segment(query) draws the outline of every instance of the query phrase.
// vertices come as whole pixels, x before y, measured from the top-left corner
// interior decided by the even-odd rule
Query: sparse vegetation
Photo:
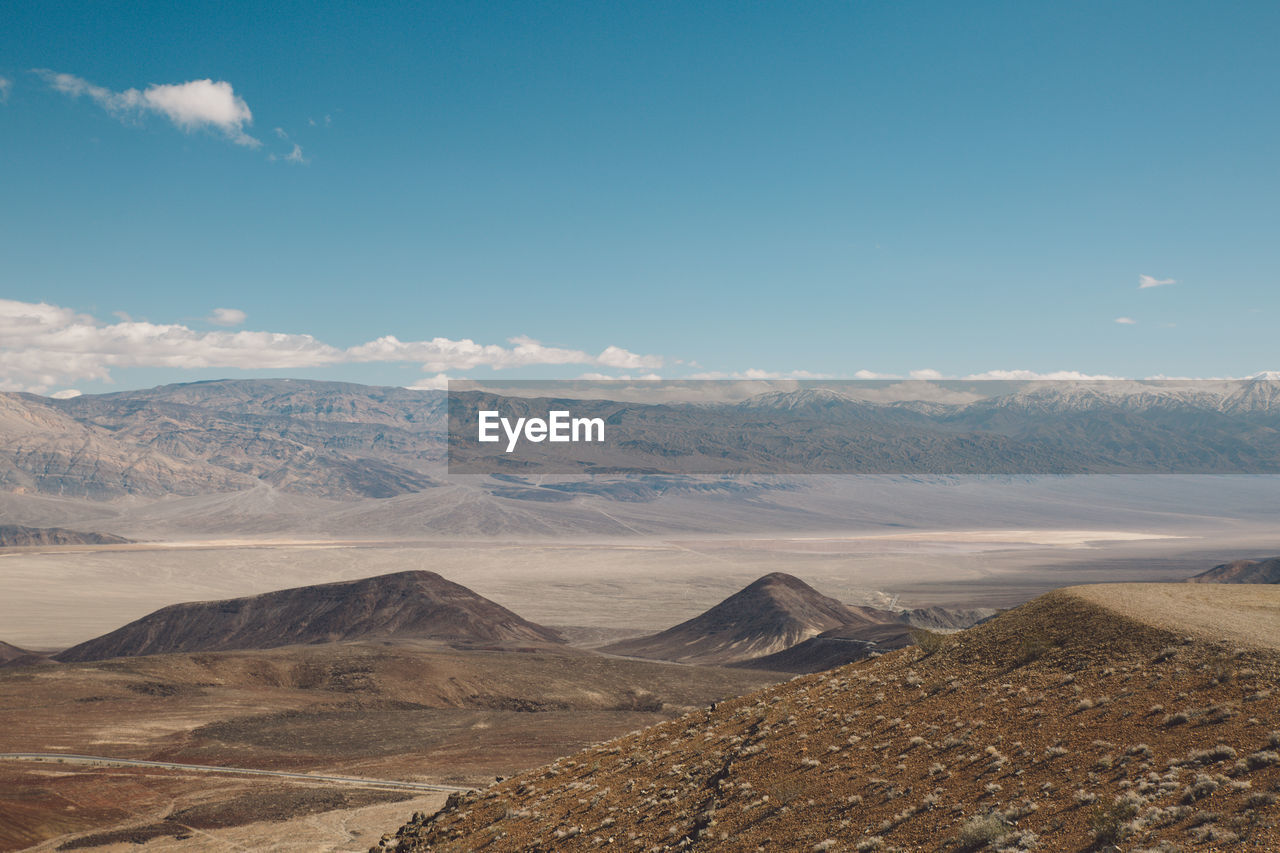
[[[911,640],[926,657],[936,654],[944,648],[947,642],[947,635],[921,628],[915,628],[910,631]]]
[[[1118,798],[1109,804],[1097,807],[1091,817],[1089,824],[1095,846],[1116,845],[1131,833],[1129,823],[1137,813],[1137,804],[1126,798]]]
[[[963,824],[955,842],[961,851],[977,851],[994,844],[1008,836],[1011,830],[1010,826],[1002,815],[995,813],[972,817]]]
[[[1019,641],[1019,650],[1016,660],[1017,666],[1024,666],[1040,659],[1052,649],[1053,643],[1049,638],[1040,633],[1036,633],[1022,637]]]
[[[745,848],[809,850],[834,839],[832,850],[938,850],[938,818],[952,826],[949,851],[1102,850],[1134,843],[1161,853],[1201,842],[1227,844],[1230,837],[1280,840],[1266,815],[1280,782],[1274,738],[1258,721],[1280,711],[1276,698],[1259,699],[1248,720],[1237,711],[1258,680],[1280,675],[1280,659],[1250,657],[1249,666],[1261,674],[1250,684],[1240,675],[1213,683],[1203,675],[1220,649],[1154,632],[1148,637],[1128,624],[1117,630],[1066,603],[1053,624],[1077,627],[1034,666],[1009,668],[1019,653],[1018,637],[1035,634],[998,621],[948,638],[938,648],[909,650],[792,681],[745,700],[726,702],[710,716],[700,713],[637,735],[588,752],[583,763],[601,770],[576,770],[529,806],[559,815],[560,826],[585,823],[592,804],[573,784],[618,790],[638,779],[636,813],[654,817],[630,824],[639,851],[661,848],[687,834],[706,803],[714,801],[713,823],[699,826],[738,839]],[[424,835],[445,840],[487,839],[467,827],[488,826],[486,795],[481,794]],[[500,823],[511,836],[494,853],[545,845],[544,820]],[[600,835],[602,846],[629,820],[614,812],[620,823]],[[1177,653],[1156,667],[1150,661],[1171,646]],[[592,850],[585,834],[567,850]]]

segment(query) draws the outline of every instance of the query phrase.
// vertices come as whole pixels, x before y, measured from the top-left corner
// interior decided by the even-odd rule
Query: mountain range
[[[450,471],[454,473],[595,474],[887,474],[1166,474],[1280,473],[1280,381],[1267,377],[1235,382],[927,382],[907,389],[882,383],[848,383],[761,394],[736,403],[619,401],[505,396],[484,390],[451,393]],[[478,410],[497,410],[514,417],[544,416],[552,408],[571,408],[574,417],[599,418],[610,426],[607,444],[518,442],[514,447],[477,441],[474,426]]]
[[[556,485],[491,484],[490,493],[522,501],[565,502],[587,494],[620,501],[653,500],[659,495],[710,487],[681,475],[715,473],[1160,473],[1280,472],[1280,381],[1266,375],[1250,381],[1185,383],[1009,382],[862,383],[766,392],[738,402],[623,402],[598,399],[569,400],[576,415],[604,417],[617,439],[606,454],[584,451],[575,457],[549,456],[549,444],[504,462],[507,473],[520,476],[557,469],[565,473],[654,475]],[[20,393],[0,393],[0,492],[98,500],[120,497],[200,496],[241,492],[264,486],[295,495],[347,502],[428,493],[446,482],[448,401],[444,392],[286,379],[208,381],[59,400]],[[502,397],[479,391],[454,394],[460,418],[468,407],[502,405],[515,414],[545,410],[548,399]],[[470,463],[486,474],[498,470],[465,439],[455,446],[454,473],[465,473]]]
[[[193,495],[244,490],[263,483],[299,494],[346,499],[393,496],[432,488],[442,459],[443,398],[440,394],[338,383],[291,380],[203,381],[136,391],[55,400],[27,394],[0,394],[0,487],[15,491],[99,499],[121,496]]]

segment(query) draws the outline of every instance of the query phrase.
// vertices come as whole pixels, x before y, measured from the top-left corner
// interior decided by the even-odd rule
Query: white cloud
[[[252,123],[252,113],[245,101],[235,93],[229,82],[204,79],[175,84],[151,85],[141,91],[135,88],[117,92],[72,75],[37,68],[35,72],[42,77],[56,90],[75,98],[87,96],[109,112],[118,116],[136,115],[149,112],[163,115],[179,128],[188,132],[198,129],[213,129],[219,131],[235,144],[257,148],[261,142],[244,131]]]
[[[6,103],[12,86],[12,82],[8,78],[0,77],[0,104]]]
[[[918,380],[934,380],[943,378],[943,374],[935,369],[921,369],[910,371],[908,375],[911,379]]]
[[[661,361],[656,361],[651,357],[638,355],[615,346],[608,346],[597,357],[597,362],[602,366],[629,369],[637,369],[661,366]]]
[[[211,314],[207,319],[207,321],[216,325],[225,326],[237,326],[245,322],[247,316],[245,312],[239,309],[225,308],[215,308]]]
[[[1114,322],[1118,324],[1125,325],[1134,325],[1138,322],[1132,318],[1125,316],[1115,318]]]
[[[426,341],[403,342],[394,336],[385,336],[347,350],[354,362],[407,361],[422,362],[426,371],[442,371],[450,369],[469,369],[482,366],[498,369],[540,365],[587,364],[606,367],[627,366],[641,368],[662,367],[663,359],[657,356],[640,355],[615,347],[608,347],[597,356],[584,351],[545,346],[532,338],[518,337],[508,340],[511,346],[481,345],[470,339],[456,340],[437,338]]]
[[[541,365],[580,365],[599,368],[632,365],[641,368],[661,367],[662,357],[636,354],[611,345],[596,356],[584,351],[546,346],[528,337],[513,338],[506,346],[439,337],[421,341],[401,341],[389,335],[349,348],[334,347],[310,335],[241,330],[198,331],[181,324],[162,324],[124,319],[110,324],[60,306],[0,299],[0,390],[46,392],[49,388],[79,380],[110,382],[112,368],[171,368],[292,369],[354,363],[415,362],[431,373],[485,367],[496,369]],[[210,319],[222,312],[228,322],[243,314],[237,309],[218,309]]]
[[[53,393],[48,396],[54,399],[70,399],[81,396],[82,392],[76,389],[65,389]]]
[[[1048,380],[1057,381],[1061,380],[1090,381],[1115,380],[1121,378],[1109,375],[1089,374],[1077,371],[1052,371],[1043,373],[1024,369],[1007,370],[997,369],[965,376],[965,380],[988,380],[1025,381]]]
[[[283,158],[286,162],[298,164],[305,164],[308,162],[303,156],[302,147],[298,144],[294,143],[291,152]]]
[[[1158,279],[1149,275],[1139,274],[1139,289],[1144,289],[1174,284],[1177,283],[1175,279],[1170,278],[1162,279]]]
[[[623,374],[619,375],[610,375],[597,372],[588,372],[579,375],[576,379],[591,381],[654,381],[661,380],[663,377],[655,373],[651,373],[640,375]]]
[[[412,385],[406,386],[409,390],[447,390],[451,377],[442,372],[431,377],[427,377],[420,380]]]
[[[705,380],[723,380],[727,379],[744,380],[817,379],[832,378],[829,374],[821,374],[803,370],[781,371],[772,371],[754,368],[750,368],[745,370],[732,372],[712,371],[693,374],[686,378]]]

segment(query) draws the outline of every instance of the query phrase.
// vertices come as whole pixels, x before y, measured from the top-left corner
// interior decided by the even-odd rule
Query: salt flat
[[[800,576],[824,592],[848,602],[873,604],[1011,606],[1058,586],[1092,582],[1181,580],[1228,558],[1269,555],[1276,547],[1268,526],[1239,523],[1226,530],[1133,530],[973,529],[740,538],[731,537],[505,542],[445,541],[407,542],[270,538],[200,539],[121,546],[24,549],[0,555],[0,637],[27,648],[56,649],[94,637],[170,603],[235,597],[294,586],[358,578],[410,569],[433,570],[539,623],[648,631],[662,629],[697,614],[763,574],[782,570]]]

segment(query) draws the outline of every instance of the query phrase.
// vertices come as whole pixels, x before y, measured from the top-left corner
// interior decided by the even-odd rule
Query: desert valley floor
[[[385,501],[326,503],[262,488],[228,496],[105,502],[5,495],[0,507],[17,524],[101,531],[133,540],[122,544],[31,544],[0,549],[0,640],[21,651],[54,652],[114,631],[161,608],[410,573],[432,573],[559,635],[563,641],[423,639],[386,642],[371,636],[274,648],[228,647],[0,668],[0,752],[160,761],[165,767],[50,759],[0,760],[0,849],[368,851],[415,816],[435,813],[452,788],[480,788],[636,731],[680,720],[813,669],[740,668],[731,653],[682,664],[678,648],[644,660],[606,651],[729,606],[763,579],[783,575],[803,582],[803,597],[883,613],[936,606],[978,614],[1013,608],[1067,585],[1126,582],[1179,583],[1220,563],[1272,555],[1280,485],[1269,478],[1068,479],[1027,482],[816,481],[803,487],[636,503],[595,497],[545,504],[456,485]],[[487,834],[511,830],[460,823],[457,805],[440,824],[412,823],[394,846],[437,849],[440,826]],[[358,778],[354,783],[212,773],[208,766]],[[900,624],[883,660],[903,661],[906,628]],[[802,626],[806,637],[831,626]]]
[[[1228,528],[1176,524],[1164,529],[978,529],[896,532],[839,532],[746,536],[500,541],[327,540],[275,537],[148,542],[135,545],[38,547],[0,550],[0,623],[6,627],[5,641],[35,649],[55,649],[85,640],[167,604],[254,594],[276,589],[417,569],[433,570],[542,624],[635,633],[657,630],[696,614],[758,577],[782,569],[848,603],[1009,607],[1066,584],[1125,581],[1179,581],[1213,564],[1266,552],[1274,540],[1271,525],[1242,521]]]

